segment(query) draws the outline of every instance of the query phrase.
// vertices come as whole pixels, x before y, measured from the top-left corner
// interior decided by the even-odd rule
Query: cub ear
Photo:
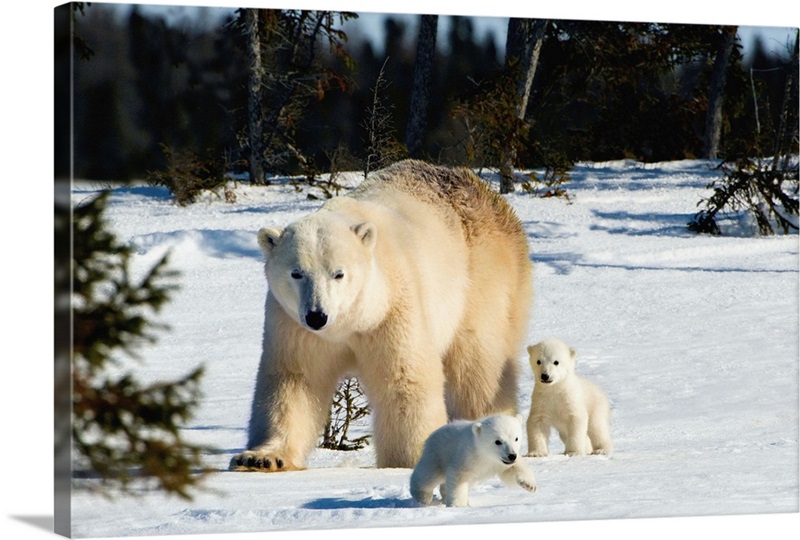
[[[570,356],[574,361],[577,355],[577,352],[575,348],[570,347],[569,352],[570,350]]]
[[[520,423],[520,424],[524,424],[524,419],[522,415],[522,414],[517,413],[515,417]]]
[[[374,248],[377,240],[377,228],[370,222],[364,222],[352,227],[353,231],[363,244],[363,245],[369,249]]]
[[[261,228],[257,234],[258,243],[264,255],[268,258],[277,244],[278,241],[282,233],[282,229],[276,228]]]
[[[482,425],[480,422],[476,422],[472,424],[472,429],[473,433],[477,436],[479,436],[481,432]]]

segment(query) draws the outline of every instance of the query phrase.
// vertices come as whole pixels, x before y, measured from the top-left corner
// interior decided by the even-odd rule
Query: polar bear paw
[[[518,485],[528,491],[533,493],[537,491],[538,487],[536,483],[532,479],[520,478],[517,481]]]
[[[525,457],[548,457],[549,453],[547,450],[534,450],[527,453]]]
[[[281,457],[274,452],[254,450],[250,450],[234,456],[231,460],[229,467],[230,470],[239,471],[278,472],[293,470],[300,470],[300,468],[295,466],[287,460]]]

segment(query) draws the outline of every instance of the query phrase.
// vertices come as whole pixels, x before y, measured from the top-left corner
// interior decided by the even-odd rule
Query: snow
[[[72,500],[73,536],[98,537],[274,531],[365,529],[445,525],[798,513],[798,236],[753,237],[736,217],[725,223],[726,237],[697,236],[685,228],[715,173],[712,162],[690,161],[650,164],[620,161],[577,165],[566,188],[571,200],[538,198],[521,192],[506,196],[525,225],[535,266],[535,304],[527,342],[555,335],[578,348],[578,371],[604,388],[612,400],[614,455],[565,458],[559,438],[551,437],[549,458],[525,458],[537,477],[539,491],[533,495],[491,479],[470,490],[470,508],[421,507],[409,497],[409,469],[375,469],[372,447],[356,452],[314,451],[306,471],[271,474],[227,472],[229,459],[244,448],[252,389],[259,358],[266,282],[254,231],[263,226],[280,226],[317,208],[322,201],[307,198],[320,190],[283,181],[264,189],[237,184],[237,203],[227,204],[212,195],[189,207],[176,206],[165,189],[143,186],[113,189],[107,216],[119,239],[135,245],[134,270],[142,273],[169,249],[171,267],[181,271],[181,288],[157,318],[171,327],[154,345],[141,348],[142,363],[130,364],[142,380],[177,378],[202,363],[204,400],[183,433],[188,440],[217,448],[204,461],[219,472],[209,477],[191,503],[141,487],[140,497],[104,498],[85,490],[75,490]],[[521,350],[520,411],[527,416],[533,381]],[[92,197],[103,185],[77,182],[72,189],[73,203]]]

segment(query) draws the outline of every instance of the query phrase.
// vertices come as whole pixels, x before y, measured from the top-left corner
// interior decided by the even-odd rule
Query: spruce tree
[[[72,378],[72,428],[74,476],[99,476],[102,480],[101,491],[107,495],[112,484],[124,493],[132,494],[131,483],[138,478],[151,480],[167,492],[190,500],[190,488],[196,487],[207,472],[201,465],[201,455],[205,448],[186,442],[180,433],[180,426],[189,420],[198,402],[202,366],[177,380],[142,385],[130,371],[124,372],[124,357],[138,359],[136,349],[140,344],[156,342],[156,332],[167,327],[150,321],[150,316],[160,310],[177,288],[177,272],[167,268],[167,254],[139,279],[132,277],[129,266],[132,250],[117,240],[103,217],[108,197],[107,192],[73,209],[72,304],[73,315]]]

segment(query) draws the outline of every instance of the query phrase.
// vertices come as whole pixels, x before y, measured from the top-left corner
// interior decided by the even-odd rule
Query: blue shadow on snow
[[[302,505],[301,508],[315,510],[355,509],[405,508],[416,508],[420,506],[412,498],[404,499],[395,498],[377,499],[370,498],[358,500],[350,500],[339,498],[320,498]]]

